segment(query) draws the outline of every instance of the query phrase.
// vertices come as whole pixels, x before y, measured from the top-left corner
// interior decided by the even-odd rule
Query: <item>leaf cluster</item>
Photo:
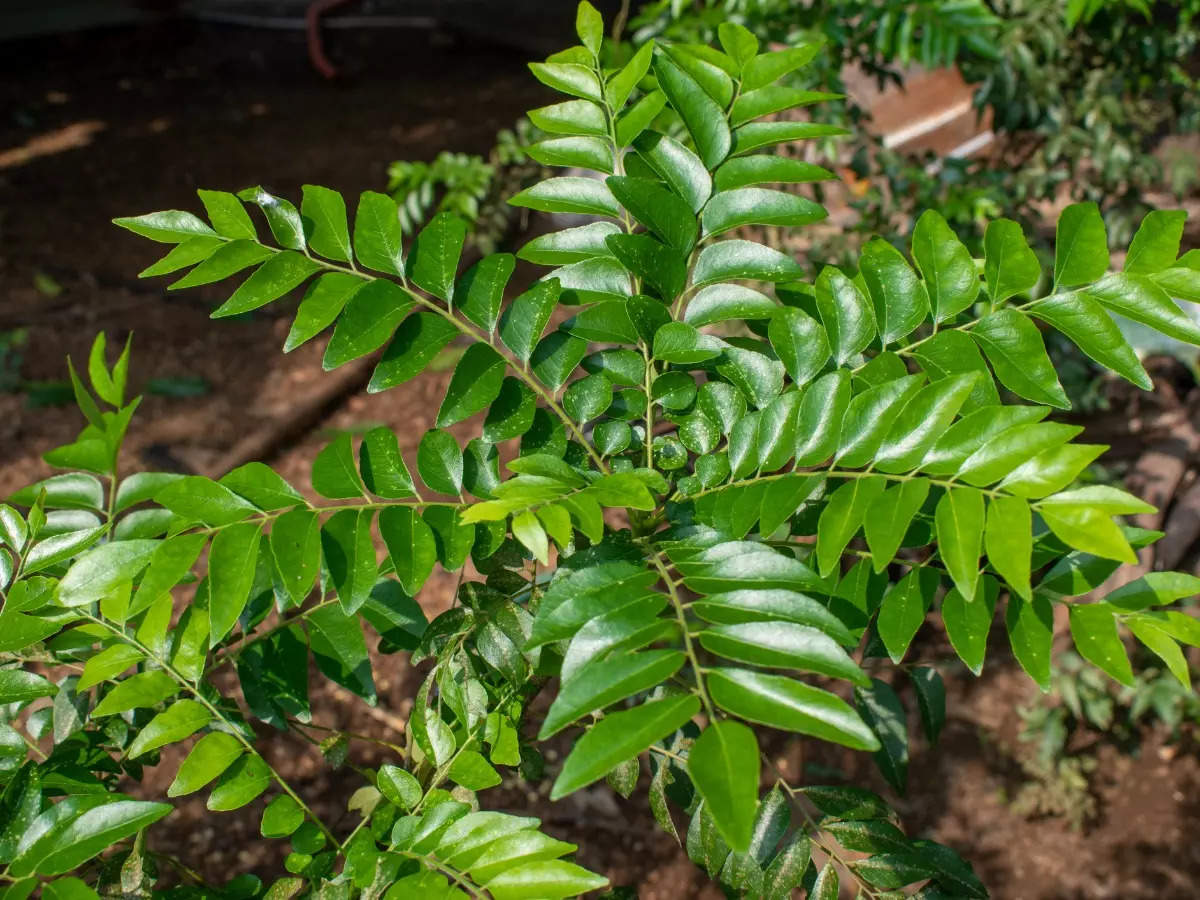
[[[728,22],[718,29],[720,47],[648,43],[618,67],[608,66],[601,16],[579,5],[579,44],[530,67],[567,98],[530,114],[546,137],[529,151],[541,163],[587,173],[546,179],[511,198],[520,208],[593,217],[463,266],[465,223],[448,211],[407,239],[391,196],[366,191],[351,218],[340,194],[306,185],[299,207],[262,189],[199,192],[207,217],[167,210],[116,222],[171,249],[143,274],[176,276],[172,289],[246,276],[213,316],[245,315],[303,288],[285,350],[329,331],[323,365],[372,356],[372,391],[412,380],[453,342],[461,351],[433,421],[412,443],[384,426],[331,440],[296,487],[264,464],[248,464],[218,478],[120,471],[118,453],[137,400],[125,402],[128,351],[109,367],[102,336],[90,356],[86,381],[70,369],[86,427],[78,440],[46,456],[66,471],[16,494],[0,510],[1,877],[20,898],[44,891],[106,890],[115,866],[147,879],[157,857],[137,834],[172,808],[118,792],[121,777],[139,778],[163,749],[187,741],[168,797],[203,792],[214,815],[254,804],[263,835],[288,842],[287,875],[268,886],[242,876],[221,888],[182,886],[171,896],[566,898],[603,885],[534,820],[485,809],[486,792],[506,779],[540,780],[547,765],[536,745],[566,731],[575,739],[552,777],[552,800],[605,780],[627,797],[645,775],[651,810],[687,853],[734,894],[835,897],[841,878],[875,895],[918,885],[922,896],[987,896],[953,850],[907,837],[882,799],[856,788],[790,784],[763,758],[764,728],[873,753],[884,778],[902,792],[911,762],[905,692],[934,741],[945,719],[945,687],[913,639],[931,616],[978,673],[997,616],[1018,661],[1045,688],[1049,681],[1055,607],[1068,617],[1079,655],[1123,683],[1134,679],[1124,643],[1132,637],[1186,684],[1181,648],[1200,644],[1194,619],[1177,606],[1200,582],[1180,573],[1150,573],[1096,600],[1083,599],[1158,535],[1122,524],[1150,507],[1119,489],[1077,482],[1102,449],[1049,417],[1068,404],[1042,338],[1054,328],[1108,369],[1144,388],[1151,386],[1114,317],[1128,318],[1195,344],[1200,333],[1176,303],[1200,301],[1196,252],[1179,255],[1182,214],[1154,212],[1143,222],[1118,273],[1109,273],[1108,236],[1093,204],[1070,206],[1059,220],[1054,270],[1045,273],[1016,222],[997,220],[977,260],[935,210],[921,216],[909,257],[882,240],[866,246],[854,270],[827,268],[810,282],[791,256],[740,236],[742,227],[806,225],[826,212],[801,191],[829,173],[769,149],[842,131],[811,120],[777,120],[776,113],[823,99],[778,83],[818,56],[817,44],[762,48],[754,34]],[[422,675],[401,734],[387,739],[329,729],[313,719],[309,668],[370,706],[378,703],[373,656],[403,652]],[[303,735],[333,768],[349,767],[353,828],[323,820],[260,750],[255,725]],[[452,607],[429,621],[417,596],[437,567],[459,576]],[[390,761],[358,768],[350,745],[383,745]],[[549,270],[530,285],[512,286],[517,258]]]

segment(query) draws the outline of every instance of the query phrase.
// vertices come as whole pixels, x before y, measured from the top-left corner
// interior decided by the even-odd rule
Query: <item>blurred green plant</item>
[[[1139,726],[1149,720],[1166,726],[1174,740],[1180,738],[1183,727],[1200,723],[1200,698],[1160,664],[1148,659],[1129,685],[1116,685],[1075,653],[1068,651],[1057,656],[1052,668],[1051,691],[1018,708],[1022,723],[1020,738],[1031,751],[1018,760],[1028,779],[1013,796],[1013,810],[1024,816],[1051,816],[1064,818],[1073,830],[1081,830],[1099,813],[1098,801],[1090,778],[1098,764],[1091,745],[1078,747],[1087,734],[1101,735],[1129,753],[1139,746]]]

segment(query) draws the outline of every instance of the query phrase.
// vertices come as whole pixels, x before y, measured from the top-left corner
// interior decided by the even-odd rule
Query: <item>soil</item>
[[[526,72],[521,55],[483,44],[435,40],[427,32],[339,32],[329,47],[344,76],[330,83],[312,72],[298,34],[176,24],[37,40],[0,46],[0,328],[26,330],[16,373],[28,383],[63,379],[65,353],[84,359],[94,332],[103,328],[114,343],[135,332],[134,388],[156,379],[202,379],[208,391],[194,398],[147,395],[132,431],[126,466],[208,472],[241,439],[275,418],[322,379],[320,340],[285,357],[279,352],[290,321],[285,310],[212,323],[207,312],[224,297],[215,289],[169,295],[161,281],[139,282],[135,274],[155,260],[157,248],[110,225],[114,216],[175,207],[198,209],[196,187],[236,189],[259,183],[284,196],[298,197],[302,182],[322,183],[352,194],[384,185],[389,160],[431,158],[442,148],[486,153],[497,130],[549,97]],[[1028,820],[1012,811],[1010,799],[1021,783],[1018,706],[1031,700],[1036,689],[1004,656],[998,633],[995,660],[978,680],[961,669],[936,635],[921,652],[946,665],[952,718],[935,749],[915,736],[910,793],[894,800],[910,832],[951,844],[973,863],[996,897],[1017,900],[1181,900],[1199,895],[1200,768],[1193,743],[1147,729],[1134,756],[1104,744],[1093,779],[1100,815],[1084,832],[1072,832],[1058,819]],[[644,787],[626,802],[601,785],[551,806],[547,787],[512,776],[486,798],[491,807],[540,814],[552,833],[580,844],[579,861],[650,898],[719,897],[671,838],[657,829],[647,811]],[[268,878],[282,871],[280,846],[257,838],[258,806],[216,818],[193,800],[153,830],[153,844],[217,881],[248,868]],[[274,462],[293,483],[306,483],[308,464],[330,430],[389,423],[409,451],[432,421],[447,371],[380,395],[357,394],[324,415],[311,432],[285,447]],[[39,454],[73,437],[82,422],[73,408],[30,409],[24,393],[0,394],[0,493],[50,473]],[[375,659],[381,705],[375,714],[314,678],[314,721],[397,741],[419,676],[396,656]],[[292,737],[262,733],[269,758],[328,821],[348,828],[345,801],[362,780],[349,766],[331,772],[314,749]],[[825,748],[806,758],[802,743],[777,737],[772,749],[785,772],[796,779],[864,778],[884,790],[865,755]],[[432,580],[420,599],[431,615],[446,607],[454,583],[443,576]],[[162,794],[179,760],[168,753],[143,786],[148,794]],[[350,762],[376,765],[388,757],[377,745],[354,743]],[[546,756],[552,770],[565,746],[552,746]]]

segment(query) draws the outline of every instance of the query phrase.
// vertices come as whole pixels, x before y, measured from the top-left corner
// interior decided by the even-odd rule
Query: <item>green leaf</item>
[[[263,463],[251,462],[234,469],[221,478],[220,483],[248,499],[261,509],[273,511],[305,504],[304,497],[279,475]]]
[[[1119,634],[1114,608],[1104,603],[1074,604],[1070,605],[1070,632],[1076,648],[1080,655],[1120,683],[1130,687],[1134,686],[1134,677],[1126,651]]]
[[[390,801],[402,809],[411,810],[420,802],[424,792],[418,780],[410,773],[394,765],[384,764],[378,770],[377,786],[381,793]]]
[[[407,263],[407,276],[413,283],[442,300],[449,300],[454,286],[455,277],[467,230],[467,224],[454,213],[442,212],[435,215],[413,240]]]
[[[718,191],[726,191],[747,186],[772,183],[806,183],[836,178],[834,173],[820,166],[789,157],[767,154],[738,157],[728,160],[715,172],[715,186]]]
[[[666,105],[666,96],[660,91],[655,90],[642,97],[629,109],[617,117],[616,134],[617,144],[622,147],[630,145],[651,123],[662,111]]]
[[[589,177],[564,176],[545,180],[516,194],[507,201],[511,205],[545,212],[608,216],[614,218],[620,218],[620,207],[606,184]]]
[[[210,644],[214,647],[231,632],[246,606],[255,577],[261,533],[258,523],[242,523],[225,528],[214,537],[209,555]]]
[[[608,879],[567,861],[554,859],[534,861],[503,871],[486,882],[486,888],[495,900],[520,900],[534,896],[551,900],[573,896],[605,887],[609,884]]]
[[[948,591],[942,602],[942,616],[947,635],[955,651],[972,672],[977,676],[981,673],[985,659],[987,638],[993,618],[998,586],[990,576],[984,576],[980,582],[975,597],[966,600],[957,588]]]
[[[76,692],[83,691],[115,676],[145,659],[145,654],[137,648],[129,644],[119,643],[103,649],[87,661],[75,687]]]
[[[607,716],[594,726],[576,742],[552,788],[551,799],[556,800],[604,777],[615,765],[638,754],[687,723],[700,709],[699,698],[689,694],[650,701],[632,709]]]
[[[208,809],[214,811],[230,811],[238,809],[253,801],[269,787],[272,780],[272,772],[263,759],[256,755],[245,755],[236,761],[221,774],[206,803]]]
[[[419,312],[404,318],[375,369],[368,387],[368,392],[375,393],[397,386],[420,374],[459,333],[455,325],[436,313]]]
[[[573,383],[563,395],[563,406],[567,413],[576,421],[582,424],[599,416],[611,405],[613,395],[611,382],[602,374],[587,375]]]
[[[654,45],[652,41],[642,44],[627,63],[617,72],[609,77],[607,88],[608,99],[614,111],[622,109],[634,89],[647,73],[652,62]]]
[[[815,283],[815,298],[818,311],[826,331],[837,364],[841,366],[864,350],[876,335],[875,315],[870,305],[854,283],[834,267],[824,267]]]
[[[576,370],[588,349],[587,342],[562,331],[556,331],[548,335],[537,344],[530,358],[530,366],[536,378],[552,390],[558,390]],[[533,416],[535,420],[538,413],[534,411]]]
[[[803,394],[797,418],[797,443],[795,457],[797,466],[813,466],[827,460],[837,448],[841,437],[843,420],[850,402],[851,388],[849,372],[840,369],[819,377]]]
[[[985,406],[999,405],[999,395],[991,375],[978,346],[967,332],[956,330],[944,330],[915,346],[911,354],[932,378],[942,378],[964,374],[975,373],[982,377],[976,378],[971,392],[961,408],[964,414]]]
[[[160,542],[155,540],[132,540],[110,542],[89,550],[72,564],[59,585],[58,602],[65,607],[83,606],[98,601],[109,594],[121,585],[131,583],[149,563]]]
[[[942,215],[935,210],[927,210],[918,219],[912,238],[912,254],[923,277],[936,322],[947,321],[973,304],[979,292],[980,283],[971,254],[949,227]]]
[[[403,235],[396,202],[386,194],[373,191],[363,191],[360,196],[354,223],[354,251],[359,263],[369,269],[402,277],[405,272],[402,250]]]
[[[908,335],[924,321],[929,312],[930,302],[925,287],[899,251],[881,238],[867,242],[861,253],[860,261],[861,273],[873,303],[880,341],[884,347]]]
[[[464,273],[455,284],[451,305],[473,322],[490,333],[494,331],[499,315],[504,290],[513,272],[515,260],[511,254],[501,253],[484,257]]]
[[[0,704],[24,703],[45,696],[53,696],[58,692],[58,688],[40,675],[20,669],[1,669],[0,674]]]
[[[345,202],[340,193],[324,187],[306,184],[302,186],[303,194],[301,212],[309,244],[316,253],[329,259],[344,262],[351,261],[351,247]]]
[[[761,293],[746,286],[734,284],[718,284],[706,287],[697,292],[687,305],[684,317],[686,323],[695,327],[731,320],[744,319],[754,320],[771,318],[778,308],[776,303]]]
[[[348,615],[355,613],[366,601],[377,578],[377,565],[371,534],[373,511],[368,509],[345,509],[336,513],[325,522],[321,530],[321,547],[332,585],[338,596],[342,610]]]
[[[485,441],[496,443],[521,435],[528,431],[532,425],[536,404],[536,399],[532,391],[514,376],[508,376],[503,379],[500,391],[495,401],[491,404],[483,425],[482,436]]]
[[[993,307],[1015,295],[1026,295],[1041,279],[1041,268],[1035,253],[1029,248],[1020,226],[1009,219],[997,219],[988,224],[984,238],[985,263],[984,272],[986,284]]]
[[[128,800],[118,800],[83,812],[62,830],[55,833],[53,842],[46,853],[36,861],[36,872],[41,875],[53,876],[71,871],[117,842],[130,836],[170,813],[173,809],[169,804]]]
[[[421,479],[433,490],[439,493],[452,496],[458,495],[462,488],[463,466],[462,452],[452,436],[447,432],[435,429],[425,432],[418,446],[417,467]]]
[[[1106,602],[1125,611],[1139,611],[1155,605],[1165,605],[1200,594],[1200,578],[1180,572],[1150,572],[1118,588],[1104,598]]]
[[[805,90],[779,85],[760,88],[740,95],[734,103],[729,113],[731,125],[740,126],[757,118],[828,100],[839,100],[841,95],[829,93]]]
[[[1104,222],[1098,207],[1093,201],[1073,204],[1065,208],[1059,218],[1056,231],[1054,277],[1055,288],[1068,287],[1095,281],[1104,275],[1109,265],[1108,241]]]
[[[84,531],[71,532],[48,538],[37,543],[30,549],[25,561],[24,574],[29,575],[43,570],[74,556],[93,544],[107,532],[107,526],[98,526]]]
[[[300,605],[310,592],[320,568],[320,522],[317,513],[308,510],[298,509],[287,512],[274,521],[269,538],[276,569],[282,585],[293,605]]]
[[[735,852],[746,852],[750,847],[758,804],[758,788],[760,769],[758,742],[752,730],[736,721],[712,722],[694,743],[688,754],[688,773],[721,834]]]
[[[269,258],[237,288],[233,295],[210,314],[211,318],[219,318],[243,314],[263,306],[277,299],[302,283],[321,267],[319,263],[297,252],[283,251]]]
[[[1039,506],[1038,511],[1054,535],[1070,547],[1104,558],[1132,564],[1137,564],[1137,558],[1120,529],[1106,512],[1088,506],[1063,505]]]
[[[536,78],[544,84],[566,94],[599,102],[602,101],[600,85],[596,76],[588,66],[575,63],[535,63],[529,63],[529,68]]]
[[[705,205],[702,219],[704,237],[713,236],[748,225],[762,225],[782,227],[796,227],[823,220],[827,215],[826,210],[817,203],[792,193],[755,187],[745,187],[718,193]]]
[[[377,698],[370,662],[360,624],[356,616],[346,615],[339,605],[326,605],[315,609],[307,616],[310,644],[315,662],[322,673],[366,701],[368,705],[375,706]]]
[[[145,238],[164,243],[179,243],[196,236],[214,236],[216,232],[192,213],[178,210],[170,210],[134,217],[126,217],[114,219],[115,224]]]
[[[176,701],[165,710],[154,717],[138,734],[126,752],[127,757],[132,759],[163,746],[183,740],[208,724],[212,718],[207,708],[194,700],[182,699]]]
[[[793,258],[769,247],[755,242],[737,239],[729,239],[712,244],[702,249],[693,268],[692,283],[695,287],[733,279],[749,279],[774,282],[798,279],[802,277],[803,271]]]
[[[745,622],[782,620],[810,626],[825,632],[844,646],[853,646],[858,642],[840,620],[818,601],[798,592],[778,590],[737,590],[702,597],[693,602],[693,612],[706,621],[718,624],[736,624]]]
[[[398,440],[394,432],[385,426],[369,429],[363,436],[359,452],[359,464],[364,484],[371,493],[389,499],[402,499],[416,495],[414,485],[399,448]]]
[[[611,222],[596,222],[541,235],[526,243],[518,252],[517,257],[523,260],[544,265],[563,265],[586,260],[599,256],[611,256],[605,241],[609,235],[622,233],[620,227]],[[493,320],[499,309],[498,295]],[[484,260],[496,259],[495,255]],[[475,320],[465,308],[468,316]]]
[[[865,722],[878,738],[881,746],[875,754],[875,760],[880,771],[888,782],[899,792],[903,794],[906,786],[909,757],[908,748],[908,735],[905,711],[893,689],[883,681],[872,679],[870,688],[856,688],[855,699],[858,710]]]
[[[245,752],[243,747],[233,735],[222,732],[210,732],[202,737],[193,747],[181,765],[175,779],[168,788],[167,795],[172,798],[192,793],[206,786],[220,775]]]
[[[292,797],[286,794],[280,794],[271,800],[263,812],[260,827],[260,831],[263,836],[269,838],[279,838],[288,837],[298,829],[305,819],[303,810]]]
[[[413,305],[413,300],[397,285],[382,278],[368,282],[351,296],[335,327],[322,360],[322,367],[328,371],[376,350],[388,340]]]
[[[560,285],[557,279],[551,278],[539,281],[515,299],[505,310],[500,320],[499,331],[501,341],[523,362],[528,362],[544,330],[559,299]]]
[[[694,142],[700,157],[708,169],[714,169],[728,155],[732,145],[732,138],[722,110],[709,94],[665,52],[655,52],[653,64],[658,83],[673,108],[678,112]]]
[[[929,482],[924,479],[913,479],[890,488],[871,502],[864,515],[863,528],[868,547],[871,552],[874,572],[881,573],[895,556],[916,514],[924,503],[929,491]]]
[[[712,179],[703,163],[692,151],[668,136],[654,132],[645,132],[633,142],[640,158],[683,199],[687,202],[693,211],[699,212],[712,195]]]
[[[471,416],[490,406],[500,392],[506,365],[504,358],[487,344],[475,343],[468,348],[456,367],[436,421],[437,427],[447,427]]]
[[[599,54],[603,38],[603,23],[601,15],[588,0],[581,0],[577,8],[575,27],[581,42],[595,55]]]
[[[673,301],[683,289],[687,276],[686,262],[680,254],[649,235],[641,234],[619,234],[609,236],[606,240],[609,249],[625,268],[640,279],[660,297],[665,301]]]
[[[178,693],[180,687],[171,676],[159,669],[136,674],[117,683],[104,697],[91,712],[93,718],[125,712],[132,709],[153,707]]]
[[[614,598],[619,598],[619,606],[631,604],[646,596],[650,585],[657,580],[657,574],[631,562],[613,561],[577,570],[561,570],[542,596],[525,649],[532,650],[546,643],[571,637],[587,622],[614,609]]]
[[[552,138],[538,142],[526,148],[526,153],[536,161],[546,165],[588,169],[610,175],[615,167],[610,143],[603,140],[599,137],[586,135],[576,135]]]
[[[823,578],[837,567],[845,548],[861,526],[867,510],[883,492],[887,485],[885,479],[868,477],[849,480],[833,492],[818,521],[816,555],[819,570]]]
[[[1134,321],[1148,326],[1166,335],[1191,344],[1200,344],[1200,326],[1176,305],[1165,290],[1143,274],[1114,274],[1087,288],[1086,294],[1107,309]]]
[[[878,749],[879,742],[853,709],[840,697],[791,678],[732,668],[712,668],[707,675],[707,685],[715,703],[731,714],[745,720],[837,743],[854,749],[872,751]]]
[[[791,307],[779,307],[774,313],[768,327],[768,335],[772,346],[796,385],[804,385],[822,371],[831,354],[825,330],[810,316],[801,310]]]
[[[593,660],[565,679],[539,730],[538,739],[544,740],[593,711],[600,710],[622,699],[650,689],[667,680],[682,667],[686,657],[681,652],[669,650],[652,650],[644,652],[621,654]]]
[[[549,546],[545,530],[533,512],[527,510],[514,516],[511,525],[513,536],[525,546],[542,565],[549,565]]]
[[[218,247],[211,255],[201,262],[186,275],[169,285],[167,290],[180,290],[212,283],[223,280],[249,267],[260,263],[274,255],[271,249],[250,241],[242,240],[235,240]]]
[[[1070,408],[1070,403],[1058,379],[1057,373],[1047,354],[1040,333],[1027,316],[1011,308],[1005,308],[981,318],[970,333],[980,345],[992,366],[999,381],[1016,394],[1030,400],[1064,409]]]
[[[944,682],[937,670],[931,667],[918,666],[910,669],[908,675],[916,695],[924,731],[931,744],[935,744],[946,721],[946,699]]]
[[[1032,516],[1027,502],[1021,498],[999,495],[989,499],[984,537],[989,564],[1001,575],[1012,590],[1027,602],[1032,602],[1031,577],[1032,533]]]
[[[1153,623],[1142,618],[1134,617],[1125,622],[1137,639],[1163,661],[1166,667],[1185,689],[1191,690],[1191,679],[1188,663],[1175,639],[1165,630],[1156,627]]]
[[[82,473],[68,473],[48,478],[15,492],[8,499],[13,503],[23,506],[33,506],[41,492],[45,492],[44,506],[51,509],[82,509],[99,511],[105,509],[105,496],[104,489],[99,480],[90,475]]]
[[[969,488],[948,488],[936,507],[935,524],[940,554],[953,583],[964,596],[975,597],[979,578],[979,559],[981,554],[985,521],[984,498],[982,492]]]
[[[612,194],[639,222],[669,245],[686,254],[690,253],[696,241],[697,227],[694,214],[688,204],[673,192],[650,180],[625,176],[613,176],[604,181]]]
[[[289,201],[269,194],[260,187],[252,187],[239,192],[239,199],[253,203],[262,209],[273,235],[280,246],[288,249],[304,251],[305,247],[305,228],[300,214]]]
[[[821,49],[821,41],[811,41],[781,50],[761,54],[746,63],[741,87],[745,91],[751,91],[765,86],[811,61]]]
[[[699,633],[699,641],[704,648],[727,659],[773,668],[799,669],[844,679],[860,684],[868,683],[866,676],[833,638],[814,628],[790,622],[775,621],[710,626]]]
[[[719,356],[727,345],[718,338],[700,332],[694,327],[681,322],[672,322],[663,326],[655,333],[652,353],[654,358],[664,362],[686,365],[702,362]]]
[[[1176,262],[1187,216],[1184,210],[1153,210],[1145,216],[1134,236],[1125,260],[1123,271],[1129,274],[1154,274],[1170,267]]]
[[[362,279],[348,273],[338,272],[328,272],[311,283],[300,303],[293,323],[283,348],[285,353],[295,349],[314,337],[335,321],[341,313],[352,294],[364,285]]]
[[[381,510],[379,517],[379,528],[401,584],[409,595],[416,595],[432,571],[437,558],[434,536],[430,526],[410,507],[391,506]]]
[[[752,122],[737,128],[733,135],[733,155],[740,156],[771,145],[809,139],[839,136],[849,134],[847,130],[837,126],[807,121],[772,121],[770,122]]]
[[[818,874],[810,892],[811,900],[838,900],[840,893],[839,877],[836,865],[833,861],[827,861]]]
[[[876,452],[875,465],[881,472],[896,473],[914,470],[950,426],[970,395],[979,377],[973,373],[940,379],[921,389],[903,408],[901,415],[893,424]]]
[[[1117,325],[1101,306],[1083,293],[1057,294],[1039,301],[1030,307],[1031,314],[1049,323],[1072,340],[1082,351],[1101,365],[1107,367],[1144,390],[1151,390],[1153,386],[1136,353],[1125,338]]]
[[[877,620],[878,634],[893,662],[899,664],[904,657],[912,640],[925,620],[926,613],[931,605],[940,580],[937,572],[927,567],[919,567],[911,570],[883,596]]]

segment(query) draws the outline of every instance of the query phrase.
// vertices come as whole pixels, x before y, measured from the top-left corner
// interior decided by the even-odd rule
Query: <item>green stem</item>
[[[668,591],[669,597],[675,612],[684,644],[684,650],[693,671],[696,685],[695,690],[703,705],[710,720],[715,722],[717,718],[716,709],[709,695],[703,678],[701,665],[688,627],[684,603],[678,592],[677,585],[671,577],[660,551],[653,550],[650,560],[659,573]]]

